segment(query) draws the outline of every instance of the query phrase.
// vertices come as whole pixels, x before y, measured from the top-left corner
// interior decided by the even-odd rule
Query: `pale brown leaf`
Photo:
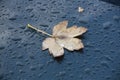
[[[43,50],[48,49],[49,49],[50,55],[51,53],[54,57],[58,57],[63,55],[64,53],[63,47],[64,48],[65,48],[71,51],[76,50],[78,50],[84,48],[84,46],[81,40],[77,38],[75,38],[73,37],[79,36],[86,32],[87,30],[87,28],[83,27],[71,26],[73,27],[67,28],[68,22],[69,21],[64,21],[62,22],[61,22],[55,26],[54,25],[53,32],[53,37],[49,38],[47,38],[47,39],[43,41]]]
[[[73,27],[68,28],[59,35],[70,37],[74,37],[79,36],[86,32],[87,30],[87,28],[83,27],[71,26]]]
[[[78,12],[80,12],[80,13],[84,11],[85,10],[81,7],[78,7]]]
[[[62,22],[61,22],[58,24],[54,26],[53,31],[53,35],[55,36],[59,35],[62,31],[66,30],[67,24],[68,26],[68,21],[64,21]]]
[[[51,37],[45,39],[42,44],[42,50],[44,50],[48,49],[51,55],[53,55],[53,57],[59,57],[63,55],[64,53],[64,49],[62,48],[65,48],[71,51],[76,50],[78,50],[84,48],[84,46],[81,40],[77,38],[74,37],[79,36],[81,35],[87,31],[87,28],[83,27],[72,26],[72,27],[67,28],[68,22],[69,21],[63,21],[54,26],[53,30],[53,34],[52,35],[48,33],[47,33],[44,31],[38,29],[34,27],[29,24],[28,23],[28,27],[33,29],[37,31],[47,35]]]
[[[71,51],[76,50],[78,50],[84,47],[84,46],[80,39],[74,38],[67,38],[61,39],[57,38],[56,41],[59,45]]]
[[[58,57],[63,55],[64,53],[63,47],[62,47],[56,43],[54,38],[47,38],[43,41],[42,46],[42,50],[49,49],[50,55],[51,53],[54,57]]]

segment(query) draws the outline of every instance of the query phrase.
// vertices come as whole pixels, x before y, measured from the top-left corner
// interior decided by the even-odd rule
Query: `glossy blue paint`
[[[115,5],[111,4],[98,0],[0,0],[0,80],[120,80],[120,55],[119,57],[120,51],[120,6]],[[42,52],[41,48],[42,42],[47,36],[37,33],[31,29],[27,29],[26,26],[29,23],[49,33],[52,33],[53,26],[64,20],[69,20],[69,26],[75,25],[80,26],[84,26],[88,28],[88,32],[81,37],[85,47],[83,50],[70,52],[71,51],[65,50],[65,54],[62,58],[56,59],[49,55],[48,50]],[[78,11],[78,7],[84,7],[84,12],[80,13]]]

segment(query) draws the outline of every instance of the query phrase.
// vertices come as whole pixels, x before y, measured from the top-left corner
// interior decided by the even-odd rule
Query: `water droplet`
[[[101,65],[107,67],[105,68],[109,68],[108,62],[106,61],[101,61]]]
[[[110,61],[114,61],[113,60],[109,55],[105,55],[105,58]]]
[[[107,79],[105,80],[110,80],[112,78],[109,76],[104,77]]]
[[[39,9],[42,11],[46,11],[47,10],[43,8]]]
[[[44,68],[44,65],[42,64],[38,64],[39,68],[42,69]]]
[[[9,72],[11,75],[15,73],[13,71],[9,71]]]
[[[29,7],[26,8],[26,11],[30,13],[31,12],[33,11],[33,8],[29,6]]]
[[[10,17],[9,20],[16,20],[16,17]]]
[[[120,16],[114,15],[113,18],[115,21],[119,21],[120,20]]]
[[[21,54],[17,56],[19,59],[23,58],[23,55]]]
[[[25,29],[27,27],[23,26],[19,26],[20,29]]]
[[[25,70],[24,72],[21,68],[19,71],[21,74],[24,73],[25,73]]]
[[[32,0],[27,0],[30,1],[34,1]]]
[[[38,74],[38,77],[41,77],[42,75],[42,73]]]
[[[112,25],[112,23],[110,22],[107,22],[103,23],[104,30],[105,29],[109,29]]]
[[[91,72],[90,68],[87,68],[83,71],[85,71],[85,73],[89,74]]]
[[[72,65],[72,62],[65,62],[69,65]]]
[[[40,24],[40,26],[44,27],[48,27],[48,25],[44,24]]]
[[[16,65],[19,66],[24,66],[24,64],[23,63],[18,61],[17,63],[16,61]]]
[[[0,72],[0,80],[3,80],[4,76],[4,74]]]
[[[36,66],[30,66],[31,71],[32,70],[36,70]]]
[[[59,14],[61,12],[56,11],[54,11],[50,13],[54,14]]]
[[[79,20],[79,22],[84,23],[88,23],[89,21],[89,17],[85,16],[84,17],[80,17]]]
[[[4,45],[0,45],[0,50],[2,50],[6,47]]]
[[[12,36],[11,39],[14,41],[20,41],[22,38],[16,36]]]
[[[12,13],[11,15],[10,13],[9,20],[13,20],[12,21],[17,19],[17,15],[14,13]]]
[[[63,77],[61,76],[65,76],[66,72],[64,71],[60,71],[56,76]]]

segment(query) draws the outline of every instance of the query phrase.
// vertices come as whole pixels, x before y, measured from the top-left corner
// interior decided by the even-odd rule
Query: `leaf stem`
[[[36,28],[29,24],[28,23],[27,27],[35,30],[38,32],[40,32],[47,35],[51,37],[52,37],[54,36],[42,30]]]

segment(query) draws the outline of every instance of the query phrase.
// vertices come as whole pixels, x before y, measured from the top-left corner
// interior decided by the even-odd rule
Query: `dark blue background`
[[[0,0],[0,80],[120,80],[120,6],[105,2],[97,0]],[[84,50],[78,51],[74,51],[72,52],[65,50],[65,54],[63,58],[55,59],[51,56],[49,54],[48,50],[42,52],[41,48],[42,42],[47,36],[37,33],[31,29],[27,29],[26,26],[29,23],[51,34],[54,26],[58,23],[65,20],[69,20],[69,26],[75,25],[80,26],[84,26],[88,28],[88,32],[83,35],[82,40],[85,46]],[[86,10],[82,13],[78,12],[78,7],[82,7]]]

